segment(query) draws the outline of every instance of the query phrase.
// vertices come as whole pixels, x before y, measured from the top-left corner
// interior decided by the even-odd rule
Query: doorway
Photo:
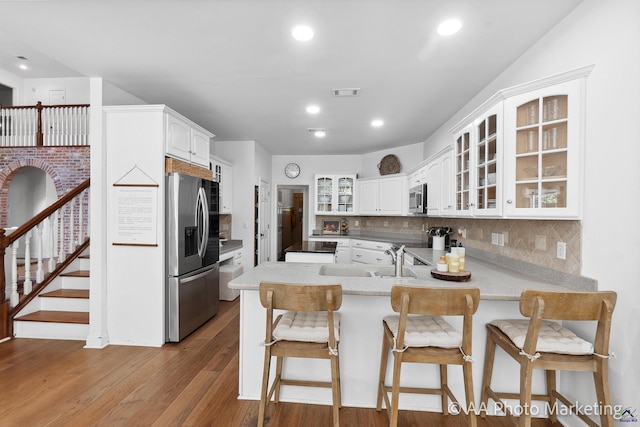
[[[293,186],[277,185],[278,200],[277,205],[277,259],[283,262],[285,252],[287,248],[293,245],[299,244],[306,239],[306,222],[305,195],[308,194],[308,186]]]
[[[6,107],[13,106],[13,89],[10,87],[0,84],[0,106]]]
[[[39,168],[31,166],[27,166],[17,170],[15,175],[10,182],[7,199],[7,224],[8,228],[21,226],[37,214],[57,200],[57,192],[52,178],[43,170]],[[49,250],[48,235],[44,234],[43,239],[43,257],[49,257],[48,250]],[[24,245],[18,245],[18,252],[19,256],[24,254]]]
[[[271,195],[270,184],[266,181],[260,179],[260,185],[254,187],[254,199],[255,203],[254,220],[254,267],[272,259],[271,254],[271,249],[270,245],[272,240],[271,233],[271,221],[269,208],[271,205]]]

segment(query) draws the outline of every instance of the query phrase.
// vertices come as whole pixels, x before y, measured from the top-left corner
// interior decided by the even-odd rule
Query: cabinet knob
[[[508,199],[506,202],[508,203],[506,204],[512,204],[513,203],[512,199]]]

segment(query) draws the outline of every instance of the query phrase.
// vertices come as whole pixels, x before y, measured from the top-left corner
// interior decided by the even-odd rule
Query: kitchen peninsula
[[[323,263],[334,263],[337,242],[333,241],[306,241],[296,242],[285,249],[285,262],[300,262]]]
[[[265,309],[261,306],[258,291],[260,281],[299,283],[340,283],[343,287],[343,303],[341,309],[340,356],[343,406],[374,408],[376,400],[383,317],[392,313],[389,298],[391,287],[395,284],[436,287],[471,286],[481,288],[481,301],[473,324],[473,370],[475,394],[479,399],[485,344],[485,324],[496,318],[520,318],[518,302],[521,291],[528,288],[564,291],[578,289],[568,286],[562,286],[471,256],[467,254],[467,270],[473,274],[468,282],[456,282],[442,281],[431,277],[431,266],[412,265],[403,267],[406,277],[393,278],[393,266],[381,266],[358,264],[325,264],[269,262],[261,264],[231,282],[230,287],[241,291],[239,398],[259,400],[264,352],[259,344],[264,341],[265,321]],[[327,380],[330,367],[317,360],[288,359],[283,369],[288,377],[313,380]],[[282,401],[331,404],[330,389],[283,387],[280,397]],[[402,382],[408,386],[437,384],[437,366],[413,366],[409,365],[402,371]],[[402,395],[399,408],[440,411],[440,398],[435,396]],[[464,396],[461,369],[449,368],[449,386],[457,396]],[[494,375],[495,381],[519,375],[517,366],[507,364],[498,375]],[[428,261],[440,254],[430,249],[414,249],[411,253]],[[544,386],[541,376],[534,384],[534,393],[537,385]],[[496,355],[496,363],[500,363],[502,355]]]

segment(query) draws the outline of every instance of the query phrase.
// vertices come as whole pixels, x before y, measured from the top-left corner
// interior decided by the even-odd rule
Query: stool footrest
[[[307,380],[302,380],[284,379],[280,378],[280,385],[300,386],[315,387],[332,388],[332,383],[330,382],[313,381]]]

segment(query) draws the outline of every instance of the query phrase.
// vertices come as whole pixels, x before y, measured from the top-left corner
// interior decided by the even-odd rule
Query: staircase
[[[19,338],[37,338],[79,340],[86,340],[89,332],[89,257],[87,248],[86,253],[77,258],[35,298],[24,307],[14,319],[14,337]]]

